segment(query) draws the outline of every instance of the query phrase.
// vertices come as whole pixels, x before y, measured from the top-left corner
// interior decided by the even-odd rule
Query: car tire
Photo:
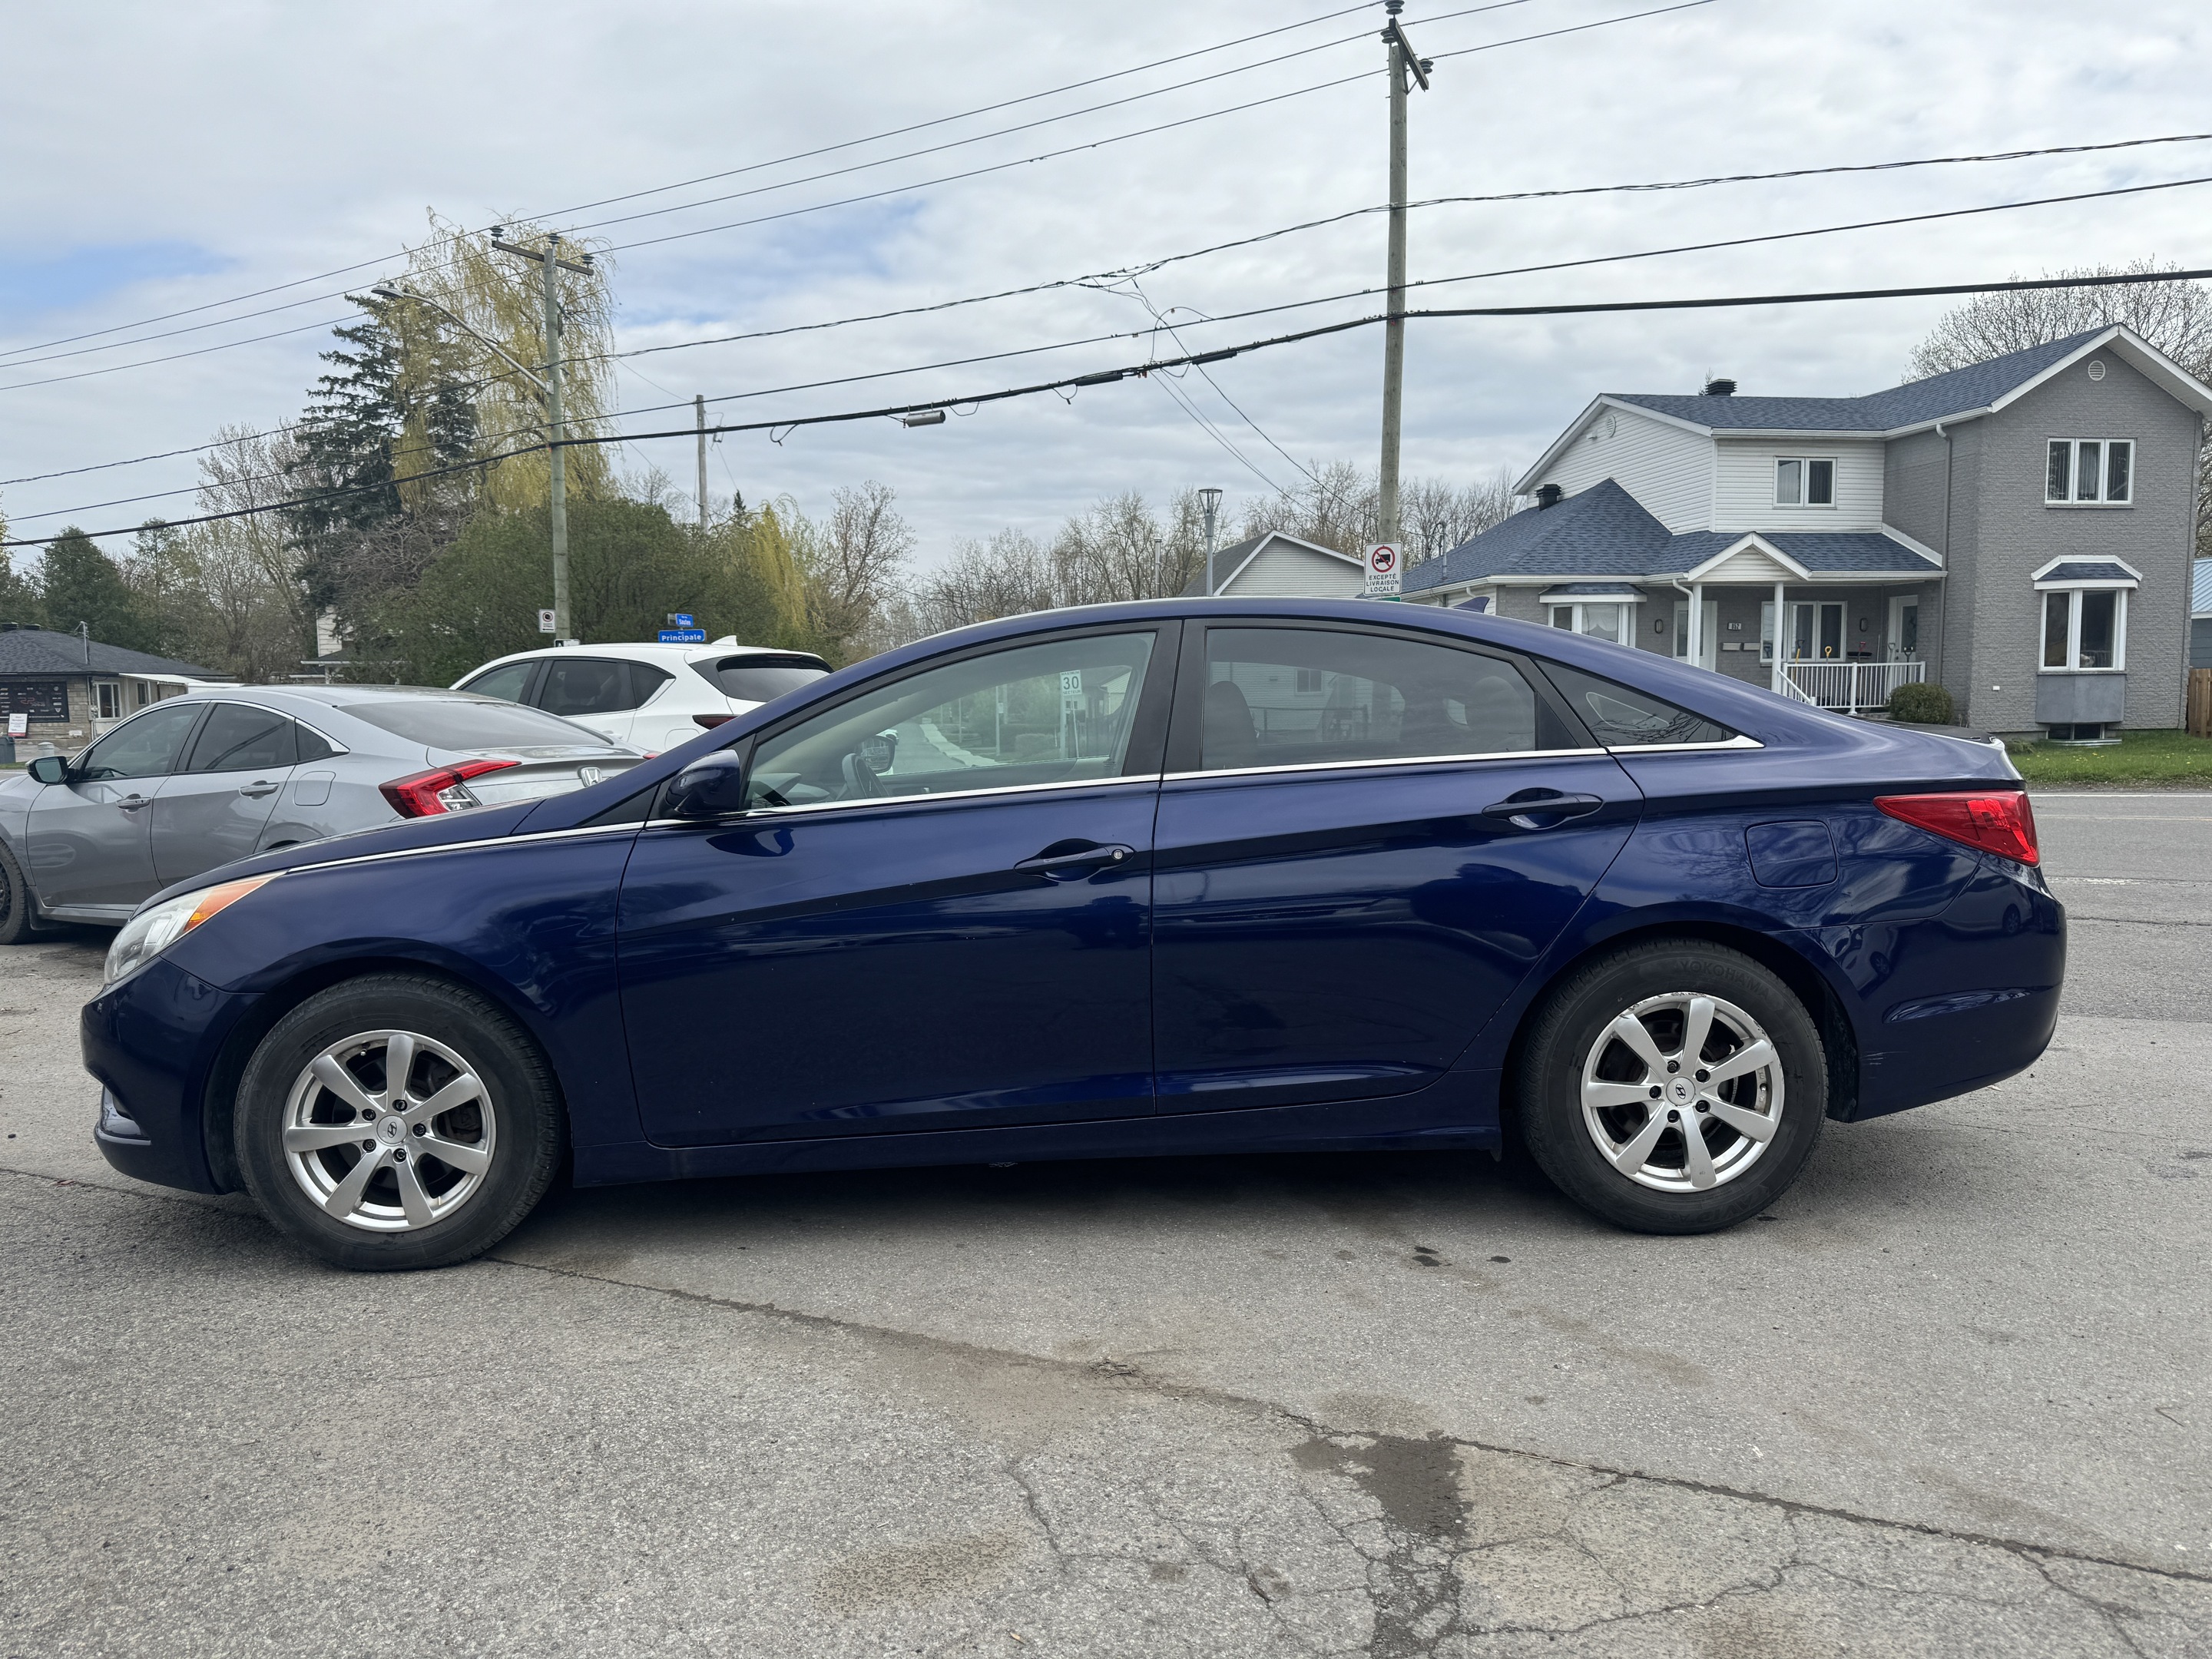
[[[0,844],[0,946],[20,945],[37,932],[33,898],[18,860],[4,844]]]
[[[1827,1109],[1826,1060],[1818,1030],[1802,1001],[1778,976],[1746,955],[1707,940],[1674,939],[1632,945],[1576,970],[1550,992],[1531,1024],[1515,1078],[1514,1097],[1522,1138],[1538,1165],[1565,1195],[1598,1217],[1632,1231],[1692,1235],[1724,1229],[1761,1212],[1793,1183],[1818,1139]]]
[[[448,981],[416,975],[376,974],[343,982],[315,994],[279,1019],[253,1052],[241,1079],[234,1112],[234,1152],[246,1188],[276,1229],[319,1258],[348,1270],[381,1271],[430,1268],[471,1259],[496,1244],[536,1206],[564,1161],[567,1120],[554,1074],[538,1047],[507,1013],[483,997]],[[404,1066],[396,1095],[387,1073]]]

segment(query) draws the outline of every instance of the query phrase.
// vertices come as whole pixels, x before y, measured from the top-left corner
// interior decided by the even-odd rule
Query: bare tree
[[[297,460],[288,436],[261,434],[244,426],[224,426],[199,462],[198,507],[203,514],[252,511],[192,528],[185,552],[202,574],[203,594],[226,621],[218,635],[227,653],[223,665],[252,679],[289,671],[299,657],[315,655],[315,609],[299,573],[300,554],[287,535],[286,514],[271,510],[289,497],[287,476]],[[289,640],[284,647],[274,647],[265,638],[270,615],[282,618]]]
[[[1053,608],[1069,601],[1060,581],[1060,572],[1050,553],[1026,533],[1011,528],[1000,531],[987,543],[967,540],[956,544],[952,558],[915,583],[906,598],[915,638],[988,620]]]
[[[1513,509],[1512,470],[1504,467],[1486,481],[1455,487],[1442,480],[1423,478],[1412,481],[1401,494],[1401,527],[1409,566],[1439,556],[1508,518]]]
[[[1242,527],[1246,537],[1274,531],[1357,556],[1380,537],[1379,487],[1374,472],[1342,460],[1312,465],[1306,483],[1295,494],[1257,500],[1246,507]],[[1409,480],[1401,492],[1401,532],[1412,564],[1443,553],[1510,515],[1512,505],[1510,470],[1503,470],[1487,481],[1460,486],[1435,477]]]
[[[838,651],[867,632],[875,613],[897,589],[899,575],[915,545],[914,533],[895,507],[896,492],[882,483],[869,481],[857,487],[842,487],[834,493],[831,515],[820,526],[809,524],[791,507],[787,515],[796,531],[794,550],[806,578],[809,619],[813,631]]]
[[[2199,380],[2212,380],[2212,288],[2197,282],[2165,282],[2003,292],[1978,296],[1946,314],[1908,359],[1907,380],[1924,378],[2112,324],[2124,324]],[[2212,447],[2198,460],[2197,556],[2212,556]],[[2147,274],[2181,268],[2145,258],[2124,266],[2069,270],[2051,274],[2063,278]]]
[[[1194,489],[1186,489],[1174,499],[1163,522],[1136,491],[1099,501],[1085,514],[1070,518],[1050,550],[1066,603],[1092,603],[1165,597],[1180,593],[1197,574],[1204,558],[1203,520]]]

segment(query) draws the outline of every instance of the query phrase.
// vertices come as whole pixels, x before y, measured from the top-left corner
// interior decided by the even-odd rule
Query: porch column
[[[1703,613],[1703,582],[1694,582],[1692,586],[1689,638],[1690,661],[1693,665],[1703,666],[1705,647]]]
[[[1785,634],[1784,582],[1778,579],[1773,586],[1773,653],[1771,670],[1771,690],[1780,695],[1783,687]]]

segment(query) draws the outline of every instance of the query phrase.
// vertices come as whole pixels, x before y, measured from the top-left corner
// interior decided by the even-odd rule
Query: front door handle
[[[1049,850],[1018,863],[1014,867],[1019,871],[1055,876],[1078,873],[1088,868],[1121,864],[1134,855],[1135,848],[1122,843],[1089,847],[1072,851]]]
[[[127,811],[135,811],[151,805],[151,799],[134,794],[116,802],[119,809]]]
[[[259,798],[275,792],[281,786],[264,781],[257,780],[252,784],[240,787],[238,792],[240,795],[251,798]]]
[[[1484,817],[1504,819],[1525,831],[1546,829],[1598,811],[1606,803],[1601,797],[1586,794],[1567,794],[1548,790],[1526,789],[1482,810]]]

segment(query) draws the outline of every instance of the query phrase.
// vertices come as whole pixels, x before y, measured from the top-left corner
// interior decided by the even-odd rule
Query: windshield
[[[740,701],[765,702],[827,676],[829,666],[817,659],[796,654],[776,657],[757,655],[726,658],[716,662],[700,662],[691,665],[726,696]]]
[[[541,711],[514,704],[473,697],[455,696],[449,698],[431,697],[343,704],[344,713],[397,736],[434,748],[464,750],[483,748],[609,746],[597,733]]]

